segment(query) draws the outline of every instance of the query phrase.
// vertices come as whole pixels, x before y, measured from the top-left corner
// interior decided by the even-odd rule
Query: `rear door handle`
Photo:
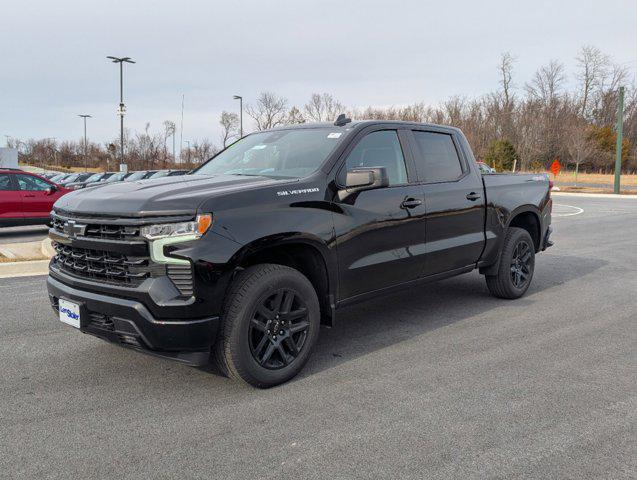
[[[475,201],[480,198],[481,198],[481,196],[474,192],[472,192],[468,194],[467,193],[466,198],[471,201]]]
[[[401,204],[401,208],[405,209],[410,208],[408,209],[414,208],[422,204],[422,200],[413,198],[406,198]]]

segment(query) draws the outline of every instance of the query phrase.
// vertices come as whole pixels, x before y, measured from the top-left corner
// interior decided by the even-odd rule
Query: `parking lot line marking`
[[[553,212],[551,216],[558,217],[564,217],[577,215],[583,213],[584,211],[582,208],[574,206],[562,204],[554,203],[554,206],[563,207],[569,209],[574,209],[574,211],[566,213],[557,213]]]

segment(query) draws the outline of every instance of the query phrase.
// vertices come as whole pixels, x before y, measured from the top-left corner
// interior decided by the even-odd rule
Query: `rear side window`
[[[16,190],[12,182],[11,177],[9,174],[0,174],[0,191],[9,191]]]
[[[459,157],[452,138],[450,134],[419,131],[414,131],[413,134],[420,152],[416,157],[416,165],[419,177],[429,183],[440,182],[455,181],[462,175],[463,171]]]
[[[359,167],[385,167],[387,171],[390,185],[402,184],[407,183],[407,175],[405,163],[397,132],[392,130],[386,131],[378,131],[365,135],[349,154],[346,161],[346,170],[350,170]]]
[[[39,178],[33,176],[27,175],[17,175],[17,180],[21,190],[26,191],[42,191],[46,190],[50,188],[50,184]]]

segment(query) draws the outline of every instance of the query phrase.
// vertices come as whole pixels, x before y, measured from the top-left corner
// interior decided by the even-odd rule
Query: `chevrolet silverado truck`
[[[425,283],[480,269],[489,291],[498,298],[515,299],[526,293],[534,273],[535,255],[550,246],[551,200],[548,177],[542,174],[481,174],[467,141],[458,128],[406,122],[370,121],[352,122],[341,115],[335,123],[290,126],[246,135],[188,175],[102,185],[63,196],[53,207],[50,235],[57,253],[50,263],[47,292],[58,319],[81,331],[135,350],[197,366],[214,361],[224,374],[258,387],[270,387],[291,379],[303,368],[316,342],[321,324],[334,326],[340,308],[404,287],[419,288]]]

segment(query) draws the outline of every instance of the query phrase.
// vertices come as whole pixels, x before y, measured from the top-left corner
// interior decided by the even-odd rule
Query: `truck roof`
[[[460,132],[459,128],[451,126],[429,123],[425,123],[397,120],[354,120],[343,125],[338,126],[331,122],[303,123],[304,124],[285,125],[263,131],[275,131],[295,129],[328,128],[338,128],[359,129],[371,125],[386,124],[410,126],[413,127],[442,129]]]

